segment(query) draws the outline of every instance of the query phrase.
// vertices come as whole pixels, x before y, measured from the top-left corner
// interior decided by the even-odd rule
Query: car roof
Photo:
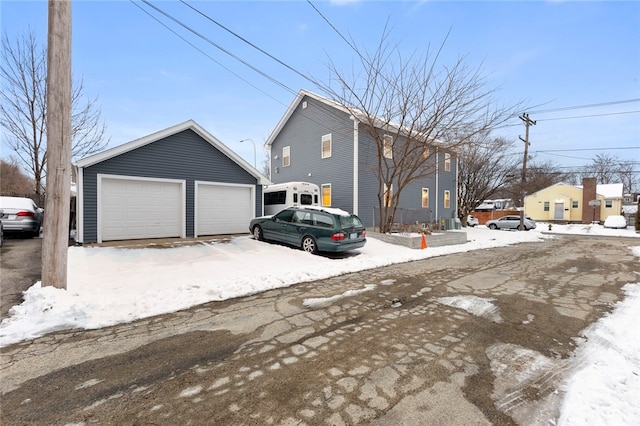
[[[18,197],[4,196],[0,196],[0,208],[5,208],[28,209],[33,209],[35,204],[30,198]]]
[[[308,206],[303,207],[291,207],[288,209],[297,210],[318,211],[327,213],[340,216],[344,216],[349,217],[353,215],[341,209],[335,208],[326,207]]]

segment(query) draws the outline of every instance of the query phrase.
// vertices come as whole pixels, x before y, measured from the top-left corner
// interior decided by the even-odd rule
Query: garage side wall
[[[186,237],[194,237],[194,225],[195,181],[256,185],[255,215],[260,216],[262,211],[262,186],[257,184],[257,179],[208,142],[191,130],[186,130],[85,168],[83,175],[83,243],[89,243],[98,241],[98,224],[97,220],[98,202],[97,175],[102,174],[182,180],[186,180],[186,202],[185,211]]]

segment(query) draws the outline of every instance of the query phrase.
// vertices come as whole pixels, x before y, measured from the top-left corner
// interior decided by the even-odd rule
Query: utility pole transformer
[[[71,0],[48,0],[47,91],[47,115],[46,119],[47,133],[47,167],[45,213],[43,236],[42,267],[42,285],[66,289],[67,285],[67,259],[69,236],[70,197],[71,175],[71,20]]]
[[[530,119],[528,113],[524,113],[519,117],[525,124],[525,139],[519,136],[519,139],[525,143],[523,165],[521,179],[520,199],[522,204],[522,210],[520,213],[520,222],[519,229],[520,231],[524,230],[524,219],[525,215],[524,208],[524,190],[526,179],[526,168],[528,156],[529,138],[529,127],[532,125],[536,125],[536,121]]]

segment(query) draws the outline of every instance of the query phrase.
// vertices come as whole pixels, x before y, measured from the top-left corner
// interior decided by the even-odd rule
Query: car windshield
[[[340,216],[340,223],[342,228],[361,227],[363,226],[361,221],[360,220],[357,216],[352,215],[350,216]]]

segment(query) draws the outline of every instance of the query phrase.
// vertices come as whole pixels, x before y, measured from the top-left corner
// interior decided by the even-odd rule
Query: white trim
[[[84,212],[83,205],[84,191],[83,187],[84,169],[82,168],[76,167],[76,230],[75,241],[81,245],[84,241]]]
[[[359,122],[354,116],[350,116],[354,123],[353,129],[354,133],[353,140],[353,205],[353,214],[358,215],[359,213]]]
[[[250,188],[250,196],[252,200],[251,209],[251,218],[255,217],[256,189],[255,185],[247,184],[227,183],[221,182],[199,181],[194,181],[194,237],[198,237],[198,203],[199,197],[198,199],[199,186],[216,186],[233,187]]]
[[[186,130],[192,130],[206,141],[216,148],[242,168],[258,180],[258,184],[269,184],[271,182],[251,165],[194,121],[190,120],[184,122],[146,136],[129,142],[80,160],[76,164],[78,167],[85,168],[96,164],[165,138]]]
[[[322,135],[321,138],[321,159],[325,159],[333,157],[332,156],[332,133],[327,133],[329,134]],[[327,140],[329,144],[329,148],[328,155],[325,156],[324,149],[325,140]]]
[[[96,199],[97,215],[97,242],[102,244],[102,194],[102,185],[103,179],[129,180],[140,181],[178,183],[181,187],[181,225],[180,238],[186,238],[186,180],[174,179],[156,178],[120,175],[102,174],[98,173],[96,176],[97,182],[97,201]]]

